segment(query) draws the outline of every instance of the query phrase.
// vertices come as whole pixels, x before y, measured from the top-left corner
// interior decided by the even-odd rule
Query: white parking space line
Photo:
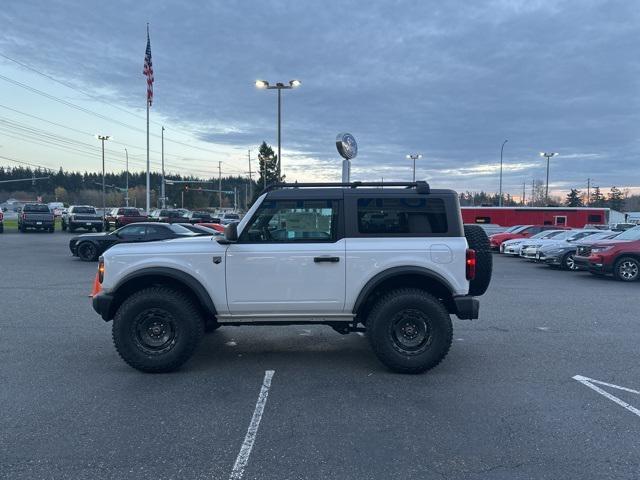
[[[266,370],[263,382],[254,411],[253,415],[246,434],[245,438],[230,475],[230,480],[238,480],[242,479],[244,471],[249,459],[257,434],[258,430],[267,400],[272,379],[275,372],[274,370]]]
[[[640,395],[640,391],[604,382],[579,375],[574,375],[573,379],[581,383],[596,392],[600,394],[631,412],[640,417],[640,409],[635,407],[615,396],[607,392],[595,384],[597,384],[609,387],[615,389],[635,394]]]

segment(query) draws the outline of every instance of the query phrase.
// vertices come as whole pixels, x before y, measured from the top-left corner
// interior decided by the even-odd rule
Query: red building
[[[613,221],[610,217],[611,210],[607,208],[569,207],[461,207],[464,224],[495,224],[505,227],[517,225],[551,225],[581,228],[587,224],[606,225]]]

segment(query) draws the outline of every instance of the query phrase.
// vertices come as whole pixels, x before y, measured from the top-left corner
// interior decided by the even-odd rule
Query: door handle
[[[321,256],[317,257],[314,257],[314,262],[317,263],[335,263],[339,262],[339,257],[331,256]]]

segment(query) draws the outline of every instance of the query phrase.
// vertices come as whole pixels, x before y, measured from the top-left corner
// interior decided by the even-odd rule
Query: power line
[[[90,115],[93,115],[104,120],[112,122],[126,128],[142,133],[146,134],[146,130],[144,130],[129,124],[86,108],[67,101],[26,84],[3,75],[0,75],[0,79],[56,102]],[[199,147],[177,140],[165,137],[165,141],[184,146],[190,148],[216,154],[226,154],[226,152]],[[160,135],[151,133],[149,134],[154,137],[160,138]]]

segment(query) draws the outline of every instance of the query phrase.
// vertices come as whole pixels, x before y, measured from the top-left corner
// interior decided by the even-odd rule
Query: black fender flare
[[[367,281],[367,282],[361,290],[357,298],[353,308],[352,313],[357,314],[359,310],[366,301],[370,294],[383,282],[393,277],[401,276],[409,274],[414,275],[419,275],[435,281],[443,285],[450,293],[453,296],[454,289],[448,280],[438,273],[424,267],[414,266],[397,266],[386,269],[380,272]]]
[[[119,281],[112,290],[112,294],[117,297],[120,288],[136,278],[149,277],[164,277],[178,282],[186,286],[195,296],[207,313],[213,316],[217,315],[217,311],[213,302],[207,291],[200,281],[191,275],[178,269],[167,267],[147,267],[128,274]]]

